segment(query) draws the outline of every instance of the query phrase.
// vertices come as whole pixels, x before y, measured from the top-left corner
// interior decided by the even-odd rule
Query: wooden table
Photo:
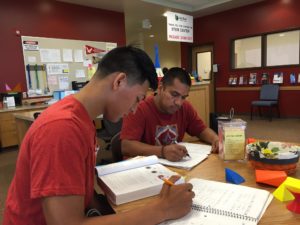
[[[20,106],[5,108],[0,109],[0,148],[2,147],[3,148],[18,145],[19,139],[18,141],[17,133],[17,129],[15,120],[14,113],[20,113],[39,110],[43,110],[49,106],[47,105],[32,105],[34,106],[28,105],[22,105],[24,106]]]
[[[17,131],[18,137],[18,142],[19,146],[20,146],[25,135],[31,124],[33,123],[34,119],[34,113],[39,112],[43,112],[40,110],[36,110],[38,111],[32,111],[24,112],[14,113],[14,117],[15,117]],[[103,117],[104,116],[100,115],[95,119],[96,127],[96,128],[100,128],[101,126],[101,121]]]
[[[32,111],[16,113],[14,114],[16,123],[17,132],[18,136],[18,140],[19,146],[20,146],[25,135],[31,124],[33,123],[34,119],[34,113],[41,112],[43,111],[39,110],[37,111]]]
[[[184,176],[189,180],[192,178],[200,178],[204,179],[225,182],[225,175],[224,168],[229,168],[237,172],[247,180],[242,185],[263,189],[273,192],[276,188],[267,185],[257,184],[255,181],[255,171],[247,161],[242,162],[234,161],[226,161],[226,162],[219,158],[219,156],[215,154],[211,154],[205,161],[201,163],[190,171],[179,169],[170,168],[173,170]],[[295,214],[286,209],[286,203],[283,203],[274,198],[264,214],[262,218],[259,222],[259,225],[299,225],[300,223],[300,214]],[[117,213],[127,211],[138,207],[146,204],[154,198],[157,198],[155,197],[148,198],[132,202],[117,206],[112,205]],[[300,162],[297,166],[297,172],[290,176],[300,179]]]

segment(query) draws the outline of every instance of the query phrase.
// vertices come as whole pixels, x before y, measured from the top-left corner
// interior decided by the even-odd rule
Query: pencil
[[[175,144],[178,144],[177,140],[173,140],[174,145]],[[187,151],[186,156],[190,158],[191,158],[191,157]]]
[[[164,181],[164,183],[169,185],[172,186],[174,185],[174,183],[167,179],[162,177],[159,177],[160,179]]]

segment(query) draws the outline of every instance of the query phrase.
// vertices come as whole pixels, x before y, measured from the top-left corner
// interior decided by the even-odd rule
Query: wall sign
[[[177,13],[172,12],[168,12],[167,15],[167,40],[169,41],[188,42],[192,43],[193,41],[193,17],[188,15]]]

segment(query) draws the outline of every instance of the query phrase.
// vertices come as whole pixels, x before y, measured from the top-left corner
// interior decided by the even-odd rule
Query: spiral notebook
[[[193,184],[193,190],[195,193],[195,197],[193,201],[192,209],[190,213],[180,219],[167,221],[161,224],[168,225],[234,225],[256,225],[264,213],[271,201],[273,197],[268,191],[263,190],[239,185],[218,182],[194,178],[189,181]]]

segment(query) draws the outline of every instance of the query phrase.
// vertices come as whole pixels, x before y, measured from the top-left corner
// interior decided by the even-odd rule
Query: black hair
[[[165,66],[162,70],[163,74],[165,75],[168,71],[169,69],[166,67]]]
[[[117,72],[122,72],[126,73],[128,80],[129,84],[143,84],[146,80],[149,82],[150,86],[153,90],[157,90],[158,83],[156,71],[153,63],[149,56],[142,50],[131,46],[126,46],[122,47],[118,47],[113,49],[106,54],[98,64],[97,74],[101,79],[112,73]]]
[[[191,84],[191,79],[189,73],[183,69],[178,67],[173,67],[168,70],[161,80],[163,86],[169,86],[173,84],[174,79],[179,79],[180,82],[189,86],[190,88]]]

